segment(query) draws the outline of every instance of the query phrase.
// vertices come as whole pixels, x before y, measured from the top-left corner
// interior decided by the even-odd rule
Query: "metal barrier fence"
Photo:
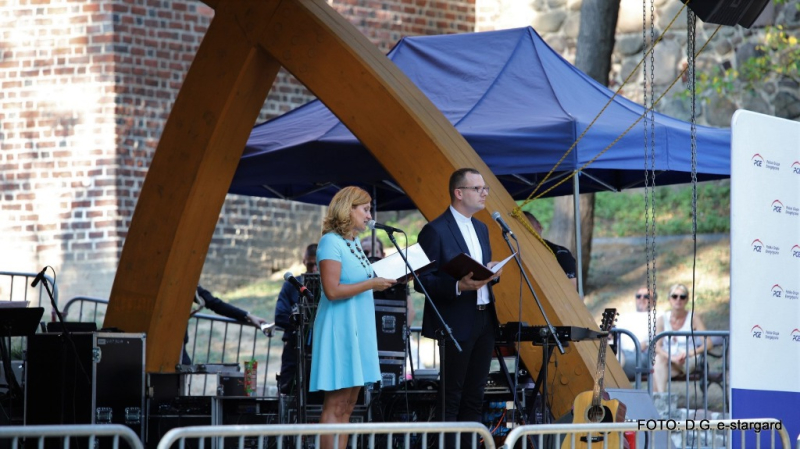
[[[40,282],[36,287],[31,287],[30,285],[39,273],[0,271],[0,301],[30,301],[29,307],[45,307],[45,317],[49,314],[52,309],[49,297],[43,283]],[[56,304],[58,304],[58,287],[49,275],[44,275],[53,294]]]
[[[273,344],[283,346],[280,338],[273,342],[273,333],[266,335],[253,326],[222,316],[198,313],[191,317],[187,326],[187,333],[189,340],[185,347],[193,365],[199,369],[189,379],[188,385],[190,389],[189,394],[196,395],[216,394],[216,370],[213,365],[240,364],[244,361],[256,360],[258,364],[258,387],[261,391],[261,396],[277,396],[277,383],[273,374],[279,370],[279,365],[270,367]],[[98,328],[102,327],[108,300],[88,297],[74,297],[67,301],[64,307],[64,314],[72,321],[96,322]],[[176,358],[176,365],[181,361]],[[197,379],[203,379],[198,384]],[[276,358],[279,363],[281,357]]]
[[[689,408],[689,394],[693,373],[699,373],[700,377],[695,385],[701,388],[703,399],[703,408],[708,410],[709,368],[709,358],[715,356],[721,359],[720,373],[718,379],[723,392],[722,397],[722,412],[728,412],[728,373],[729,331],[705,331],[685,332],[667,331],[659,334],[654,338],[654,345],[660,340],[666,338],[665,349],[669,354],[671,347],[681,341],[687,344],[688,348],[693,333],[695,340],[705,338],[716,345],[717,349],[708,350],[708,344],[704,345],[701,355],[697,360],[697,365],[694,370],[689,369],[690,357],[686,357],[682,374],[676,375],[671,363],[667,363],[667,378],[671,380],[667,384],[667,396],[671,398],[675,380],[684,382],[684,395],[687,399],[687,408]],[[648,381],[648,391],[653,394],[653,381]]]
[[[674,370],[671,363],[667,363],[667,399],[669,416],[673,418],[673,402],[673,398],[680,396],[679,392],[673,393],[675,385],[679,382],[683,382],[683,396],[686,400],[685,405],[687,409],[691,408],[690,399],[691,393],[695,393],[695,397],[699,396],[694,388],[697,387],[702,396],[702,401],[699,405],[695,399],[695,408],[702,406],[702,410],[709,410],[709,386],[715,382],[722,388],[720,412],[725,413],[729,412],[728,401],[729,397],[728,372],[729,366],[728,359],[730,332],[726,331],[694,331],[695,341],[705,338],[713,343],[712,350],[705,345],[697,360],[697,365],[692,369],[688,369],[691,357],[686,358],[683,372],[678,373]],[[639,369],[641,358],[650,356],[647,352],[642,353],[640,343],[634,335],[627,330],[618,328],[611,331],[618,344],[621,337],[630,338],[633,342],[636,349],[636,359],[635,388],[640,388],[643,374],[647,374],[648,391],[652,396],[654,383],[650,365],[648,360],[647,368]],[[670,348],[680,342],[688,343],[692,337],[692,332],[665,331],[655,336],[654,344],[660,340],[667,339],[664,343],[665,349],[669,352]],[[618,360],[621,355],[622,351],[618,351]],[[712,358],[719,361],[712,363]]]
[[[61,448],[66,449],[77,446],[69,441],[75,438],[88,438],[88,448],[96,448],[99,439],[111,438],[111,449],[143,449],[143,444],[137,435],[128,427],[116,424],[110,425],[56,425],[26,426],[0,426],[0,445],[6,440],[11,440],[10,449],[19,449],[24,439],[28,448],[45,448],[45,440],[61,439]],[[100,447],[109,447],[102,444]]]
[[[334,442],[333,447],[338,447],[339,438],[349,438],[351,447],[356,448],[360,446],[368,448],[385,447],[419,447],[422,440],[427,443],[421,447],[445,447],[445,434],[466,435],[471,443],[466,447],[456,439],[456,444],[464,449],[496,449],[493,437],[486,427],[477,423],[425,423],[372,423],[284,425],[212,426],[188,427],[173,429],[166,433],[158,443],[157,449],[170,449],[176,443],[178,448],[184,448],[187,440],[200,440],[196,447],[204,448],[206,439],[210,440],[212,447],[245,449],[245,447],[256,447],[260,448],[275,447],[279,449],[286,447],[320,447],[321,436],[333,436]],[[225,443],[234,440],[236,446]],[[304,441],[311,444],[303,446]],[[257,438],[257,443],[251,439]]]
[[[691,448],[712,448],[733,447],[734,435],[739,439],[741,448],[776,448],[778,439],[783,449],[791,449],[789,435],[779,420],[770,418],[765,419],[676,421],[668,420],[643,420],[636,422],[614,423],[531,425],[518,427],[509,432],[502,449],[529,449],[531,441],[538,449],[592,448],[623,449],[628,438],[635,440],[635,447],[639,449],[662,448],[666,449]]]

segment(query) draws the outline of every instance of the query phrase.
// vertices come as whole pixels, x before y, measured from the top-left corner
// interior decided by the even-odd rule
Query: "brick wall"
[[[0,211],[0,271],[38,271],[45,263],[56,268],[62,298],[80,295],[107,297],[136,200],[165,121],[214,12],[198,1],[180,0],[0,0]],[[322,208],[303,204],[230,195],[223,208],[207,258],[202,281],[219,290],[236,286],[300,260],[303,245],[318,238]],[[475,0],[336,0],[329,2],[386,53],[402,36],[473,31],[475,26]],[[262,110],[259,121],[279,115],[313,98],[289,73],[281,72]]]
[[[119,217],[115,197],[116,156],[115,152],[114,81],[114,59],[109,47],[112,29],[111,16],[98,5],[87,2],[38,2],[0,1],[0,29],[2,46],[0,64],[0,183],[2,190],[0,209],[0,247],[2,251],[0,267],[7,270],[36,271],[45,264],[52,265],[60,275],[59,281],[90,283],[99,281],[96,275],[114,270],[121,243]],[[81,275],[66,267],[82,265]]]

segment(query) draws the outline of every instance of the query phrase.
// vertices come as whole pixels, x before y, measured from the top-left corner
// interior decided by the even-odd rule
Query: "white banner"
[[[773,417],[784,420],[793,436],[800,430],[800,414],[797,410],[800,405],[800,280],[800,123],[740,110],[735,113],[732,120],[731,187],[731,310],[730,318],[731,354],[732,418]]]

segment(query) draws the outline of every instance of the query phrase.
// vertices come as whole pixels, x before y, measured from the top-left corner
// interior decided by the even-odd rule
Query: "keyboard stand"
[[[533,423],[536,424],[550,424],[550,413],[548,405],[548,392],[547,385],[549,361],[556,346],[550,342],[550,338],[543,338],[541,343],[532,343],[536,346],[542,346],[542,364],[534,388],[531,403],[535,407],[537,392],[542,397],[540,410],[541,414],[541,423]],[[562,342],[563,347],[569,347],[569,342],[567,341]]]

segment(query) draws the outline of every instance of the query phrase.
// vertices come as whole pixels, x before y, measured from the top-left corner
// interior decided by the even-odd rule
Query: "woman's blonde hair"
[[[366,191],[358,187],[352,186],[344,188],[337,192],[330,202],[323,224],[322,234],[333,232],[343,236],[350,232],[353,225],[350,214],[353,207],[363,205],[371,202],[371,197]]]
[[[684,291],[683,292],[687,295],[687,297],[689,292],[687,287],[683,284],[677,283],[671,286],[669,290],[669,295],[672,295],[675,291],[679,289]]]

